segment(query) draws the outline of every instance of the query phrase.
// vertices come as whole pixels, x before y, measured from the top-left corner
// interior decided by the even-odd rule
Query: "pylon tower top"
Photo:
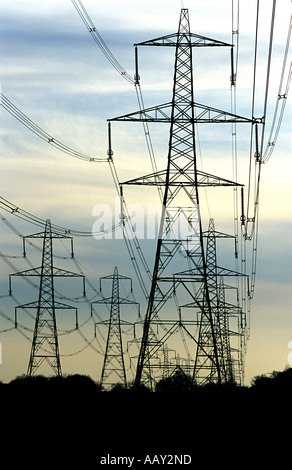
[[[189,13],[188,9],[181,9],[180,19],[179,24],[178,32],[167,35],[146,41],[134,44],[136,46],[172,46],[176,47],[178,43],[181,45],[200,47],[206,47],[227,46],[232,47],[232,44],[216,40],[203,36],[192,33],[190,31]]]

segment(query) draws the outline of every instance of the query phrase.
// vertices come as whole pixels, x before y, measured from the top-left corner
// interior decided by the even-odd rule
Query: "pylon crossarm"
[[[166,35],[150,40],[134,44],[134,46],[160,46],[175,47],[179,44],[180,46],[197,47],[223,47],[221,46],[233,47],[232,44],[227,43],[196,34],[189,32],[185,33],[174,33]]]
[[[139,305],[139,302],[133,301],[129,299],[119,298],[119,304],[126,304],[130,305],[131,304]],[[92,302],[92,304],[110,304],[112,299],[113,298],[109,297],[96,301]]]
[[[191,101],[189,104],[195,115],[193,116],[185,112],[178,113],[175,117],[177,123],[254,123],[263,123],[261,118],[249,118],[238,115],[222,110]],[[108,119],[109,122],[114,121],[126,121],[149,122],[171,123],[172,119],[173,105],[177,106],[173,102],[169,102],[160,105],[148,108],[124,115]]]
[[[195,280],[199,281],[204,274],[203,268],[199,266],[183,271],[173,274],[173,278],[168,278],[170,279],[165,278],[165,280],[176,279],[185,282],[191,282]],[[237,271],[217,266],[216,267],[216,272],[207,272],[206,275],[207,277],[212,276],[220,277],[221,276],[237,276],[248,277],[248,275]]]
[[[59,268],[55,267],[53,267],[53,275],[56,277],[80,277],[84,278],[85,276],[81,274],[73,272]]]
[[[194,178],[193,169],[182,170],[178,173],[175,169],[171,169],[168,173],[164,170],[126,181],[121,183],[121,185],[137,185],[162,186],[166,184],[167,175],[169,176],[168,185],[171,186],[188,187],[186,186],[194,187]],[[242,187],[243,185],[237,182],[236,182],[198,170],[197,173],[197,186],[202,187],[211,187],[218,186],[222,187],[231,186],[238,186]]]

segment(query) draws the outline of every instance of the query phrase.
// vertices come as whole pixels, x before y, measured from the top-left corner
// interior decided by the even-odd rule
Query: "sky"
[[[107,119],[139,110],[135,90],[111,65],[95,43],[69,0],[19,1],[0,0],[1,31],[0,52],[1,91],[9,100],[38,125],[64,144],[85,154],[99,158],[106,158],[108,148]],[[288,363],[288,344],[292,339],[291,293],[291,105],[288,100],[278,140],[271,158],[262,168],[260,192],[258,257],[255,294],[251,304],[250,332],[245,363],[246,384],[256,375],[283,369]],[[1,151],[0,196],[34,215],[71,229],[91,232],[96,217],[91,214],[96,205],[107,205],[119,218],[116,190],[108,164],[87,162],[72,158],[49,145],[32,133],[1,107]],[[134,75],[134,51],[133,44],[176,31],[182,2],[178,0],[116,1],[100,2],[84,0],[84,5],[97,29],[114,55],[130,75]],[[90,280],[88,299],[97,300],[98,278],[112,273],[115,265],[119,267],[119,272],[134,279],[135,299],[141,303],[141,314],[145,309],[145,303],[123,241],[109,234],[109,238],[79,237],[74,238],[77,265],[70,259],[66,241],[56,244],[56,263],[72,271],[81,270]],[[67,297],[78,297],[83,338],[79,331],[74,331],[75,319],[73,313],[59,312],[58,323],[64,373],[86,373],[99,380],[106,328],[101,326],[98,339],[94,338],[94,321],[90,314],[90,306],[79,299],[82,294],[81,282],[72,279],[70,285],[62,281],[56,288],[67,289]],[[14,319],[14,307],[35,299],[38,290],[17,277],[13,279],[13,298],[8,297],[8,274],[30,268],[27,260],[22,258],[22,241],[19,234],[26,235],[38,232],[39,228],[1,210],[1,252],[12,258],[1,258],[0,309],[10,319]],[[194,63],[195,101],[230,111],[230,65],[229,50],[195,50]],[[121,182],[152,171],[141,124],[113,122],[112,127],[112,146],[117,173]],[[169,48],[139,48],[139,70],[145,108],[171,101],[173,71],[173,50]],[[249,117],[251,110],[256,4],[254,0],[240,1],[239,54],[237,81],[237,113]],[[19,322],[28,329],[6,331],[14,325],[2,315],[0,319],[0,341],[2,345],[2,363],[0,367],[0,380],[7,381],[25,372],[28,363],[34,318],[25,312],[19,314]],[[228,42],[232,40],[231,0],[184,1],[183,6],[189,9],[191,32]],[[231,148],[232,144],[231,130],[219,125],[198,128],[200,166],[206,171],[232,180]],[[277,1],[267,114],[266,142],[276,102],[292,4],[289,0]],[[262,0],[260,4],[258,70],[256,85],[255,117],[262,117],[272,1]],[[219,204],[215,193],[202,196],[203,223],[206,230],[209,216],[214,217],[219,231],[232,230],[232,193],[223,190]],[[237,126],[239,181],[247,186],[249,162],[249,129]],[[150,132],[159,168],[164,168],[169,131],[164,125],[150,125]],[[149,204],[156,205],[160,202],[152,189],[130,187],[125,196],[128,204],[141,204],[145,212]],[[141,240],[141,246],[151,270],[155,245],[154,240]],[[36,267],[40,262],[40,244],[28,248],[28,259]],[[109,313],[105,304],[99,311],[103,320]],[[105,285],[104,296],[110,296],[110,285]],[[126,283],[122,288],[124,297],[129,294]],[[133,305],[131,319],[136,318],[136,311]],[[227,249],[222,247],[224,257],[228,258]],[[83,353],[70,355],[84,349]]]

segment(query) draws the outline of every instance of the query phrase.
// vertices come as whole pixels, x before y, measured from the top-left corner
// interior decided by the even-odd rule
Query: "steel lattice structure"
[[[66,310],[70,309],[75,311],[77,324],[77,309],[69,305],[56,301],[55,299],[54,278],[57,277],[83,277],[83,295],[85,295],[85,276],[59,268],[54,267],[53,258],[53,239],[67,239],[71,240],[71,255],[73,258],[72,241],[72,237],[63,236],[52,231],[49,218],[46,222],[45,231],[24,237],[24,257],[25,255],[25,240],[28,238],[38,239],[43,239],[42,262],[42,266],[13,274],[9,276],[10,292],[11,295],[11,276],[35,276],[40,277],[39,292],[39,299],[36,301],[21,305],[15,308],[30,309],[37,309],[33,338],[30,357],[27,373],[28,376],[34,375],[41,365],[46,362],[53,371],[55,375],[62,375],[56,319],[56,309]]]
[[[199,187],[243,186],[235,182],[201,171],[197,169],[195,123],[260,123],[262,119],[247,118],[196,103],[194,99],[193,70],[193,47],[232,47],[231,44],[190,33],[189,15],[187,9],[182,9],[177,33],[140,43],[134,46],[166,46],[175,48],[175,60],[172,101],[168,103],[111,119],[108,121],[125,121],[162,122],[170,124],[167,164],[166,169],[127,181],[122,184],[137,185],[156,185],[163,190],[163,198],[161,216],[149,299],[146,313],[135,382],[137,386],[142,382],[152,387],[163,371],[168,370],[169,374],[173,373],[178,364],[165,363],[167,343],[171,336],[179,330],[193,340],[192,350],[184,369],[187,374],[193,372],[194,378],[199,378],[204,369],[202,381],[226,381],[233,380],[230,351],[225,313],[218,314],[223,308],[223,285],[218,289],[217,280],[218,276],[240,276],[241,274],[222,268],[215,268],[214,249],[214,231],[210,230],[206,249],[202,227],[199,200]],[[178,314],[176,319],[163,317],[163,308],[171,298],[175,301]],[[181,306],[177,291],[182,288],[191,300]],[[193,314],[188,320],[181,316],[182,308],[192,306]],[[176,273],[181,258],[186,258],[188,269]],[[177,226],[185,228],[184,233],[178,233]]]
[[[120,383],[127,389],[127,381],[124,357],[122,334],[122,326],[126,325],[128,326],[133,324],[121,319],[120,310],[120,305],[129,305],[134,304],[139,306],[138,303],[127,298],[122,298],[120,295],[120,280],[129,280],[131,284],[131,293],[132,291],[132,282],[131,278],[119,274],[116,266],[112,275],[100,277],[100,287],[102,280],[112,280],[112,293],[111,297],[102,299],[98,301],[93,302],[91,306],[105,304],[110,305],[110,315],[109,319],[101,322],[97,322],[96,325],[104,325],[108,327],[108,332],[100,383],[104,389],[110,389],[115,383]]]
[[[203,304],[203,309],[208,305],[206,296],[207,290],[209,295],[210,306],[214,323],[215,334],[218,347],[217,353],[220,368],[221,380],[225,382],[235,382],[235,376],[240,383],[242,379],[242,352],[240,347],[231,344],[231,336],[240,337],[241,333],[238,328],[231,330],[230,320],[236,317],[236,325],[244,325],[244,330],[247,326],[245,314],[239,304],[239,296],[237,292],[236,299],[236,304],[230,304],[226,302],[225,290],[232,287],[225,284],[225,278],[240,277],[244,276],[242,273],[225,269],[218,266],[217,261],[217,239],[221,238],[225,239],[230,237],[229,235],[216,232],[215,227],[214,220],[210,218],[208,232],[204,235],[206,238],[206,269],[207,279],[204,287]],[[214,355],[213,338],[210,334],[210,328],[206,316],[202,314],[200,323],[194,371],[194,378],[196,382],[215,381],[217,374],[214,358],[211,357]]]

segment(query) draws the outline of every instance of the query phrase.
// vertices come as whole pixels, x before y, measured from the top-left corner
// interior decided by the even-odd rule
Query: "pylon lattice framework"
[[[206,253],[207,285],[204,286],[203,303],[203,309],[207,305],[206,292],[208,288],[211,311],[214,324],[215,334],[218,346],[218,356],[221,378],[225,382],[242,381],[243,369],[243,361],[240,341],[230,341],[234,338],[238,340],[244,332],[237,328],[237,324],[246,326],[246,316],[239,304],[239,296],[237,287],[233,287],[225,284],[224,280],[243,275],[235,271],[225,269],[218,266],[217,261],[217,252],[216,239],[220,238],[224,239],[233,237],[223,233],[216,232],[215,227],[214,220],[210,218],[208,231],[203,235],[206,240]],[[194,370],[194,378],[197,382],[201,379],[212,381],[216,378],[216,373],[215,362],[211,359],[214,352],[213,344],[209,326],[205,316],[203,314],[200,321],[198,339]],[[237,301],[236,305],[227,303],[225,293],[226,289],[234,289],[236,292],[236,297]],[[192,303],[188,307],[195,307]],[[231,322],[234,323],[235,318],[235,325],[231,326]]]
[[[96,322],[96,326],[103,325],[108,327],[108,331],[105,352],[100,381],[101,385],[105,390],[109,389],[114,385],[118,383],[122,384],[127,389],[127,381],[123,347],[122,332],[122,326],[132,326],[133,324],[127,321],[121,319],[120,308],[121,305],[129,305],[133,304],[139,307],[138,303],[127,298],[120,297],[120,280],[129,280],[130,282],[132,293],[132,279],[128,277],[120,275],[116,266],[112,275],[100,277],[100,291],[101,289],[101,280],[112,280],[112,293],[111,297],[102,299],[98,301],[93,302],[91,306],[105,304],[110,305],[110,316],[108,320]]]
[[[188,361],[185,371],[189,373],[193,367],[193,376],[201,381],[223,381],[231,379],[230,354],[227,338],[226,321],[221,322],[225,314],[218,315],[219,295],[223,298],[223,280],[218,291],[217,276],[240,276],[240,273],[224,269],[213,271],[209,263],[211,255],[211,243],[208,249],[209,257],[206,257],[199,202],[199,187],[213,187],[242,186],[235,182],[200,171],[197,167],[195,133],[195,123],[233,123],[237,122],[248,123],[262,122],[260,119],[251,119],[199,104],[194,102],[192,47],[232,47],[232,45],[190,33],[188,9],[182,9],[177,33],[172,34],[137,44],[135,46],[162,46],[175,47],[175,58],[172,102],[111,119],[108,121],[141,121],[170,123],[167,165],[166,169],[127,181],[122,184],[135,185],[155,185],[163,189],[163,202],[150,292],[137,366],[136,386],[143,382],[151,387],[160,376],[162,370],[168,370],[173,373],[174,368],[163,362],[163,348],[172,335],[179,330],[193,340],[192,350],[190,354],[193,365]],[[191,296],[191,301],[184,305],[192,305],[193,314],[189,320],[182,319],[178,295],[179,288],[183,288],[185,295]],[[162,318],[164,306],[171,298],[175,300],[179,316],[175,319]],[[187,261],[188,269],[180,272],[175,271],[183,256]],[[187,228],[187,235],[177,233],[178,220]],[[162,327],[163,336],[159,338],[156,328]],[[196,321],[196,313],[200,315],[200,320]],[[222,311],[223,305],[222,301],[219,307]]]
[[[44,232],[24,237],[24,256],[26,255],[25,250],[25,239],[29,238],[38,239],[43,239],[42,259],[42,263],[40,267],[34,268],[9,275],[9,290],[11,295],[11,276],[18,276],[25,277],[27,276],[40,277],[39,293],[39,297],[37,301],[32,302],[15,307],[15,322],[17,326],[17,311],[19,308],[24,309],[35,309],[37,310],[31,350],[27,373],[28,376],[34,375],[41,365],[46,362],[53,371],[55,375],[62,375],[57,328],[56,319],[56,309],[66,310],[70,309],[75,311],[76,319],[76,328],[78,324],[77,309],[72,306],[56,301],[55,298],[54,277],[83,277],[83,295],[85,295],[85,276],[59,268],[54,267],[53,260],[53,239],[67,239],[71,240],[71,255],[73,258],[73,241],[71,237],[63,236],[52,231],[50,219],[47,219]]]

